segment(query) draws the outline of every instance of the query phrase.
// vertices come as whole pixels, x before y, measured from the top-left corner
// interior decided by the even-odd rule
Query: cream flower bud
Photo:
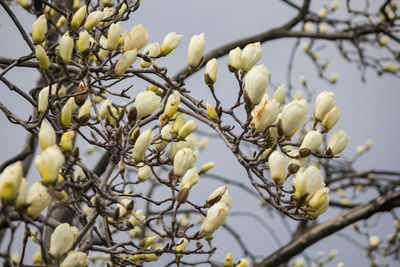
[[[306,22],[304,25],[304,30],[306,33],[310,33],[314,31],[314,27],[313,23],[309,21],[310,22]]]
[[[41,15],[32,25],[32,35],[33,41],[35,44],[39,44],[42,43],[45,38],[45,34],[47,33],[47,21],[45,15]]]
[[[80,7],[75,13],[72,18],[71,23],[72,28],[75,29],[79,28],[83,22],[83,19],[84,21],[86,15],[87,7],[85,4],[84,6]]]
[[[178,91],[175,91],[168,97],[164,113],[165,117],[166,117],[169,119],[173,117],[177,111],[181,101],[180,100],[181,95],[180,94]]]
[[[224,261],[223,267],[231,267],[232,265],[233,257],[232,253],[227,253],[227,254]]]
[[[159,43],[155,42],[157,43],[152,43],[147,45],[143,50],[143,54],[148,56],[149,57],[151,61],[151,62],[146,61],[147,60],[143,59],[140,61],[140,66],[143,68],[147,68],[151,66],[151,63],[156,59],[152,59],[152,57],[157,57],[161,54],[160,53]]]
[[[174,175],[179,177],[183,176],[188,169],[192,167],[197,160],[197,152],[193,150],[194,149],[187,147],[183,147],[185,148],[180,149],[175,155],[173,162],[173,165]]]
[[[71,122],[72,112],[73,112],[76,105],[73,97],[72,97],[68,99],[68,100],[64,105],[61,111],[61,121],[62,125],[66,128],[68,128]]]
[[[189,120],[181,127],[177,135],[183,139],[187,137],[190,134],[197,130],[197,124],[195,124],[194,120]]]
[[[187,170],[182,178],[181,184],[181,188],[186,188],[190,190],[199,180],[199,175],[197,171],[197,168],[192,168]]]
[[[255,107],[251,113],[253,120],[254,125],[257,132],[262,132],[269,126],[276,122],[280,109],[280,103],[278,102],[274,99],[271,100],[273,101],[268,101],[268,97],[269,96],[265,95],[264,96],[260,103]]]
[[[68,32],[67,32],[60,38],[58,50],[61,58],[62,58],[64,64],[67,64],[71,59],[72,54],[74,46],[74,42],[72,38],[70,37]]]
[[[316,150],[321,146],[322,142],[322,135],[319,131],[313,130],[309,132],[308,132],[304,138],[301,144],[300,149],[300,156],[304,157],[307,156],[312,152]]]
[[[325,18],[327,15],[327,9],[325,8],[321,8],[318,13],[319,17],[321,18]]]
[[[308,105],[308,103],[303,99],[301,100],[294,100],[290,103],[284,106],[282,113],[281,122],[281,127],[283,132],[285,136],[290,137],[292,137],[294,134],[307,119]]]
[[[109,113],[109,109],[111,109],[112,105],[112,100],[110,99],[106,99],[101,106],[98,111],[99,114],[101,119],[105,119]]]
[[[176,32],[169,32],[164,38],[161,46],[160,51],[163,56],[165,56],[172,52],[173,50],[177,48],[183,37],[183,35],[177,35]]]
[[[206,205],[209,206],[211,206],[220,200],[221,200],[222,196],[227,192],[227,186],[221,186],[212,192],[208,197],[206,201]]]
[[[236,49],[230,50],[229,55],[229,66],[230,66],[236,70],[242,69],[241,68],[241,64],[242,50],[238,47],[234,48]]]
[[[281,84],[275,91],[273,96],[273,100],[274,99],[282,105],[284,101],[286,93],[286,89],[284,85],[285,84]]]
[[[50,238],[50,248],[49,253],[56,259],[63,255],[69,251],[70,251],[78,235],[78,228],[74,226],[71,226],[67,223],[62,223],[56,227]]]
[[[334,11],[338,9],[340,5],[340,4],[339,0],[334,0],[331,5],[331,10]]]
[[[262,55],[262,50],[260,42],[256,42],[258,43],[253,43],[246,45],[246,47],[242,50],[241,57],[241,61],[240,66],[241,64],[241,69],[245,72],[249,71],[254,65],[258,62]]]
[[[49,58],[46,53],[44,49],[41,45],[36,45],[35,48],[35,55],[39,63],[39,65],[42,70],[46,70],[49,68],[50,64]]]
[[[319,32],[326,34],[325,33],[327,32],[328,28],[328,24],[326,23],[321,23],[319,26]]]
[[[115,69],[114,71],[117,76],[121,76],[126,70],[128,68],[136,61],[137,51],[136,49],[132,49],[134,50],[125,51],[127,52],[123,53],[121,57],[118,61],[115,67]]]
[[[396,72],[398,68],[390,61],[386,61],[384,64],[383,68],[385,71],[393,73]]]
[[[252,105],[256,105],[260,103],[265,92],[269,84],[269,73],[267,69],[266,69],[264,65],[261,65],[254,67],[250,70],[246,76],[245,81],[245,86],[244,90]]]
[[[217,76],[217,60],[214,58],[207,62],[205,69],[205,75],[204,73],[205,79],[205,83],[208,84],[212,84],[216,82]]]
[[[168,159],[172,161],[177,152],[178,151],[183,148],[185,147],[189,147],[193,149],[193,150],[197,150],[198,142],[197,138],[194,134],[190,134],[190,135],[186,137],[184,141],[174,142],[171,143],[170,148],[168,152]]]
[[[313,195],[308,204],[308,206],[312,209],[317,210],[321,208],[327,200],[329,203],[329,188],[325,187],[321,188]]]
[[[151,91],[141,91],[136,97],[135,101],[133,105],[136,109],[137,115],[136,114],[136,119],[140,119],[152,113],[161,106],[161,97]]]
[[[132,228],[137,226],[141,224],[146,218],[146,217],[147,216],[143,215],[143,211],[144,210],[140,209],[135,212],[135,217],[133,214],[130,218],[128,222]]]
[[[0,175],[0,199],[6,202],[10,202],[14,200],[17,196],[20,187],[23,174],[23,170],[21,161],[19,161],[6,168]]]
[[[18,190],[17,197],[15,203],[15,209],[17,210],[21,209],[25,204],[26,206],[27,190],[27,183],[25,178],[21,178],[20,185]]]
[[[97,10],[92,12],[88,15],[88,16],[84,25],[85,30],[89,31],[93,29],[103,18],[104,15],[102,11]]]
[[[165,125],[161,130],[161,137],[164,139],[168,139],[172,137],[172,127],[169,123],[168,125]],[[158,152],[160,152],[164,150],[168,144],[168,142],[163,140],[160,142],[156,143],[155,147]]]
[[[330,253],[329,255],[329,259],[333,259],[337,256],[338,252],[338,250],[337,249],[333,249]]]
[[[224,203],[222,202],[218,202],[212,206],[208,209],[207,215],[203,224],[201,228],[202,232],[208,235],[213,233],[219,227],[226,222],[230,209],[230,207]]]
[[[73,131],[68,131],[63,134],[60,141],[60,145],[62,149],[65,153],[69,153],[72,152],[73,148],[73,140],[75,136],[75,132]]]
[[[380,240],[378,236],[370,236],[369,241],[369,246],[371,247],[375,247],[379,245],[380,241]]]
[[[138,181],[140,182],[144,182],[152,177],[153,174],[150,166],[146,165],[144,165],[144,166],[137,169],[137,173]]]
[[[36,156],[35,161],[35,165],[43,179],[44,183],[49,184],[53,183],[58,177],[59,171],[63,164],[65,160],[64,156],[58,147],[55,145],[44,150],[41,154]]]
[[[38,217],[43,210],[49,205],[51,198],[48,192],[46,187],[44,186],[39,182],[35,182],[30,188],[27,194],[27,203],[30,204],[28,208],[28,215],[33,218],[34,218]]]
[[[92,105],[92,104],[90,100],[91,99],[87,99],[84,104],[80,107],[78,114],[78,121],[81,123],[85,123],[90,119],[91,115],[90,116]]]
[[[50,147],[56,144],[56,134],[52,126],[48,124],[43,120],[43,121],[40,128],[38,136],[39,137],[39,141],[42,151],[43,151],[49,147]]]
[[[172,128],[173,132],[178,134],[179,131],[183,126],[186,122],[186,120],[183,114],[181,113],[176,113],[175,120],[174,120]]]
[[[336,124],[338,121],[340,117],[340,109],[336,107],[333,107],[325,116],[322,122],[323,127],[324,131],[328,131],[332,129]]]
[[[86,30],[82,30],[79,34],[79,38],[77,42],[76,40],[76,46],[81,54],[87,49],[90,47],[90,38],[89,34]]]
[[[340,130],[336,132],[335,132],[330,138],[328,142],[327,151],[326,153],[329,155],[336,155],[343,151],[346,147],[349,140],[349,139],[346,132],[344,130]]]
[[[61,15],[57,21],[56,26],[58,28],[60,28],[66,24],[67,22],[66,18],[62,15]]]
[[[242,258],[238,264],[237,263],[236,267],[249,267],[250,265],[249,260],[246,258]]]
[[[44,113],[47,110],[48,106],[49,91],[49,87],[47,86],[46,86],[39,92],[38,99],[38,110],[40,113]]]
[[[140,134],[138,138],[135,143],[134,147],[132,151],[132,158],[135,162],[139,162],[143,160],[144,156],[144,155],[146,151],[150,145],[152,141],[154,136],[152,131],[153,130],[149,129]]]
[[[121,29],[120,22],[112,23],[108,31],[107,45],[107,49],[113,51],[111,50],[115,50],[118,46],[118,41],[120,37],[121,33]]]
[[[334,107],[336,103],[334,99],[334,93],[326,91],[324,91],[317,96],[316,100],[316,104],[314,116],[316,120],[321,121],[322,121],[327,113]]]
[[[131,29],[130,33],[132,42],[133,42],[134,46],[134,47],[127,50],[135,49],[139,50],[145,46],[148,41],[149,37],[148,32],[146,28],[141,25],[143,24],[138,24]]]
[[[188,65],[193,68],[197,68],[200,65],[203,58],[203,55],[205,47],[205,42],[204,33],[203,33],[199,35],[194,35],[191,39],[189,43],[188,54]]]
[[[301,200],[306,193],[308,193],[307,197],[305,200],[307,203],[319,189],[325,186],[322,175],[319,169],[315,166],[311,166],[306,169],[302,168],[298,171],[296,175],[293,179],[293,183],[295,188],[295,195],[296,199]]]
[[[269,157],[268,161],[271,175],[271,177],[277,184],[282,185],[284,182],[286,178],[286,158],[284,154],[282,152],[278,151],[274,151]]]
[[[207,172],[213,168],[214,168],[216,164],[214,163],[216,162],[210,162],[203,164],[201,167],[200,174],[203,174]]]
[[[189,242],[186,238],[182,238],[178,243],[178,245],[177,245],[175,250],[178,251],[185,251],[186,248],[189,243]],[[182,254],[176,254],[177,257],[181,257],[184,255]]]
[[[90,262],[90,259],[86,253],[79,251],[71,251],[63,261],[60,265],[60,267],[85,267],[89,266]]]

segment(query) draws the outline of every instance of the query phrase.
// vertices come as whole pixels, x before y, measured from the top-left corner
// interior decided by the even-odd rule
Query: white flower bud
[[[177,111],[181,101],[180,100],[181,95],[180,94],[178,91],[175,91],[168,97],[164,113],[165,116],[169,119],[173,117]]]
[[[150,166],[146,165],[143,166],[137,169],[137,171],[138,181],[143,182],[144,182],[152,177],[153,174]]]
[[[29,204],[28,211],[28,215],[34,219],[39,216],[42,211],[49,205],[51,198],[48,192],[46,187],[44,186],[39,182],[35,182],[30,188],[27,194],[27,203]]]
[[[50,248],[49,252],[53,257],[53,258],[57,259],[61,256],[70,251],[78,235],[78,228],[74,226],[71,226],[67,223],[62,223],[56,227],[50,238]]]
[[[132,28],[130,32],[129,31],[125,31],[124,38],[124,46],[123,51],[127,51],[137,49],[135,50],[140,50],[141,48],[145,46],[148,41],[149,37],[147,29],[140,24],[138,24]]]
[[[47,86],[46,86],[39,92],[38,99],[38,110],[40,113],[44,113],[47,110],[48,106],[49,91],[49,87]]]
[[[185,173],[182,179],[181,184],[181,188],[186,188],[190,190],[199,180],[199,175],[197,171],[197,168],[193,167],[195,168],[188,169]]]
[[[76,105],[73,97],[72,97],[68,99],[68,100],[64,105],[61,111],[61,121],[62,125],[66,128],[68,128],[71,122],[72,114],[75,109]]]
[[[329,131],[330,130],[335,126],[338,121],[340,117],[340,109],[336,107],[333,107],[325,116],[322,122],[323,128],[325,131]]]
[[[35,48],[35,55],[39,63],[39,65],[42,70],[46,70],[49,68],[50,64],[49,58],[46,53],[44,49],[41,45],[36,45]]]
[[[304,138],[301,144],[300,149],[300,156],[302,153],[301,149],[307,149],[312,152],[316,150],[321,146],[322,142],[322,135],[319,131],[313,130],[309,132],[308,132]]]
[[[40,154],[36,156],[34,163],[40,174],[45,184],[52,184],[58,177],[59,171],[63,164],[65,160],[64,156],[60,150],[56,145],[52,145],[54,146],[49,147]]]
[[[228,215],[230,211],[230,207],[224,203],[222,202],[217,202],[217,203],[209,208],[204,223],[203,223],[201,228],[202,232],[208,235],[213,233],[216,229],[226,222]]]
[[[42,151],[43,151],[49,147],[50,147],[56,144],[56,134],[52,126],[48,124],[43,120],[43,121],[40,128],[38,136],[39,137],[39,141]]]
[[[99,114],[101,119],[105,119],[109,113],[109,108],[113,107],[112,106],[112,100],[110,99],[106,99],[101,106],[98,111]]]
[[[306,169],[302,168],[298,171],[296,175],[293,179],[293,183],[295,188],[295,195],[296,199],[301,200],[304,195],[308,193],[307,197],[305,200],[307,203],[319,189],[325,186],[322,175],[319,169],[315,166],[311,166]]]
[[[152,113],[158,108],[161,106],[161,97],[151,91],[141,91],[136,97],[135,101],[133,105],[136,109],[137,115],[136,114],[136,119],[140,119]]]
[[[321,8],[318,13],[319,17],[321,18],[325,18],[327,15],[327,9],[325,8]]]
[[[201,63],[202,60],[205,47],[205,42],[204,33],[201,33],[203,34],[193,36],[190,41],[188,51],[188,65],[193,68],[197,68]]]
[[[191,148],[187,147],[185,147],[176,152],[173,162],[173,165],[174,175],[179,177],[183,176],[188,169],[193,167],[194,164],[197,160],[197,151],[195,151]]]
[[[147,68],[151,66],[151,64],[155,59],[151,59],[153,57],[158,57],[160,54],[160,50],[159,43],[155,42],[157,43],[152,43],[147,45],[143,50],[143,54],[148,56],[149,57],[151,61],[149,62],[143,59],[140,62],[140,66],[143,68]]]
[[[90,119],[91,114],[90,116],[92,105],[90,99],[87,99],[84,104],[80,107],[78,114],[78,121],[80,122],[84,122]]]
[[[60,142],[60,146],[65,153],[71,153],[73,149],[73,143],[75,135],[75,132],[73,131],[66,131],[62,136]]]
[[[12,202],[17,196],[20,187],[23,174],[23,170],[21,161],[19,161],[6,168],[0,175],[0,199],[6,202]]]
[[[241,69],[245,72],[249,71],[254,65],[258,62],[262,55],[262,50],[260,42],[256,42],[258,43],[253,43],[246,45],[246,47],[242,50],[241,57],[240,66],[241,64]]]
[[[97,10],[92,12],[88,15],[88,16],[84,25],[85,30],[90,31],[102,20],[104,15],[102,11]]]
[[[331,5],[331,10],[334,11],[338,9],[340,5],[340,4],[339,0],[334,0]]]
[[[283,184],[286,178],[286,157],[282,152],[278,151],[274,151],[269,157],[268,162],[272,179],[278,184],[281,185]]]
[[[241,65],[242,49],[241,51],[240,47],[236,47],[236,48],[230,51],[229,54],[229,65],[232,67],[237,70],[241,69]]]
[[[380,241],[380,240],[378,236],[370,236],[369,241],[369,246],[371,247],[375,247],[379,245]]]
[[[192,133],[197,130],[197,124],[195,124],[194,120],[189,120],[191,121],[187,121],[180,129],[178,133],[178,136],[184,139],[185,138]]]
[[[76,43],[76,45],[78,49],[81,54],[87,49],[90,47],[90,38],[89,34],[86,30],[82,30],[79,34],[79,38]]]
[[[329,194],[329,188],[325,187],[320,189],[319,189],[314,195],[309,202],[309,207],[312,209],[308,211],[308,215],[309,215],[314,218],[316,218],[327,210],[329,206],[330,197]]]
[[[169,32],[164,38],[161,46],[160,51],[163,56],[165,56],[172,52],[173,50],[177,48],[183,37],[183,35],[177,35],[176,32]]]
[[[211,206],[220,200],[224,194],[225,194],[227,190],[227,186],[221,186],[212,192],[208,197],[206,201],[206,205]]]
[[[164,139],[168,139],[172,137],[172,127],[169,123],[168,125],[165,125],[161,130],[161,137]],[[158,152],[160,152],[164,150],[168,144],[168,142],[163,140],[161,140],[161,142],[156,143],[155,147]]]
[[[71,59],[72,54],[74,46],[74,42],[72,38],[70,37],[68,32],[66,32],[60,39],[59,44],[59,48],[58,46],[60,56],[62,59],[64,64],[68,64],[68,63]]]
[[[143,160],[144,156],[145,153],[148,148],[152,142],[154,136],[152,131],[153,130],[149,129],[140,134],[138,138],[135,143],[134,147],[132,151],[132,158],[135,162],[139,162]]]
[[[330,138],[328,142],[327,150],[327,154],[330,155],[336,155],[343,151],[346,147],[349,140],[349,139],[346,132],[343,130],[338,130],[340,131],[336,131]]]
[[[255,107],[251,113],[253,120],[254,125],[257,132],[262,132],[269,126],[276,122],[280,109],[280,103],[278,102],[274,99],[271,100],[273,101],[268,101],[268,97],[269,96],[265,95],[264,96],[260,103]]]
[[[90,262],[90,260],[87,254],[83,252],[79,251],[71,251],[63,261],[60,265],[60,267],[85,267],[89,266]]]
[[[244,90],[252,105],[256,105],[260,103],[265,92],[269,84],[269,73],[267,69],[266,69],[264,65],[261,65],[254,67],[250,70],[246,76],[245,81],[245,86]]]
[[[310,22],[306,22],[304,25],[304,30],[306,33],[310,33],[314,31],[314,27],[313,23],[309,21]]]
[[[114,71],[117,76],[121,76],[126,70],[128,68],[136,61],[137,51],[136,49],[132,49],[134,50],[130,50],[123,53],[121,57],[118,61],[115,67],[115,69]]]
[[[84,5],[77,10],[73,16],[71,21],[71,25],[73,29],[76,29],[80,27],[82,23],[85,18],[87,9],[87,7],[88,6]]]
[[[47,33],[47,21],[45,15],[41,15],[32,25],[32,35],[33,41],[35,44],[39,44],[42,43],[45,38],[45,34]]]
[[[182,227],[187,227],[190,223],[190,221],[187,215],[183,214],[182,214],[178,216],[177,219],[177,223]]]
[[[217,61],[214,57],[213,59],[209,60],[206,65],[205,70],[205,77],[207,77],[213,82],[211,83],[215,83],[217,78]],[[207,78],[205,78],[206,80],[206,84],[207,82]]]
[[[326,91],[324,91],[317,96],[316,100],[316,104],[314,116],[316,120],[321,121],[322,121],[327,113],[334,107],[336,103],[334,99],[334,93]]]
[[[301,100],[294,100],[290,103],[284,106],[282,113],[281,121],[281,125],[284,135],[288,137],[292,137],[294,134],[300,127],[303,123],[307,121],[308,103],[303,99]]]
[[[178,245],[177,245],[175,250],[178,251],[185,251],[186,248],[189,243],[189,241],[185,238],[183,238],[179,240]],[[177,257],[181,257],[184,255],[182,254],[177,254],[176,253]]]
[[[193,150],[197,150],[198,142],[197,137],[193,134],[189,134],[185,139],[185,141],[173,142],[171,143],[170,148],[168,152],[168,159],[172,161],[177,152],[178,151],[183,148],[185,147],[189,147],[193,149]]]
[[[113,51],[111,50],[115,50],[118,46],[118,41],[120,37],[121,33],[121,29],[120,22],[112,23],[108,31],[107,45],[107,49]]]
[[[146,218],[146,217],[147,216],[143,215],[143,211],[144,210],[140,209],[135,212],[135,215],[132,215],[129,220],[129,224],[133,227],[135,227],[141,224]]]
[[[200,174],[203,174],[209,171],[210,169],[214,168],[216,164],[214,163],[216,162],[210,162],[203,164],[201,167]]]
[[[319,32],[326,34],[325,33],[327,32],[328,28],[328,24],[326,23],[321,23],[319,26]]]
[[[274,99],[282,105],[284,101],[286,93],[286,89],[284,85],[285,84],[281,84],[275,91],[273,96],[273,100]]]

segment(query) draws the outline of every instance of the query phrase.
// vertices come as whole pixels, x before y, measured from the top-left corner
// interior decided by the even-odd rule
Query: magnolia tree
[[[338,74],[324,75],[328,62],[319,60],[320,40],[331,41],[345,60],[360,67],[362,78],[366,69],[372,69],[380,74],[396,75],[399,52],[388,43],[399,43],[397,2],[386,0],[371,8],[367,0],[361,9],[354,8],[351,1],[335,1],[316,10],[310,8],[311,1],[280,1],[295,13],[286,23],[204,53],[207,36],[194,33],[187,48],[179,46],[183,36],[175,32],[166,33],[161,43],[148,43],[150,30],[140,24],[128,29],[123,26],[141,6],[141,1],[120,0],[87,1],[1,0],[2,14],[15,24],[31,52],[16,58],[9,58],[3,51],[0,57],[0,81],[33,108],[32,114],[26,118],[14,113],[15,107],[5,99],[1,101],[0,108],[9,121],[27,132],[26,144],[21,152],[3,162],[0,167],[0,200],[1,258],[4,266],[61,266],[65,267],[94,265],[121,266],[163,265],[262,266],[310,265],[323,266],[335,258],[337,251],[333,250],[327,258],[320,252],[317,257],[297,258],[308,247],[350,225],[354,226],[355,234],[367,237],[368,242],[361,244],[371,265],[379,266],[379,258],[389,262],[399,256],[399,240],[400,224],[394,209],[400,205],[399,173],[388,171],[356,171],[353,167],[354,162],[342,158],[341,154],[349,140],[346,131],[335,127],[341,115],[339,106],[332,91],[311,92],[302,77],[303,88],[308,97],[292,93],[292,84],[271,86],[267,62],[259,62],[263,52],[262,43],[275,39],[290,38],[297,40],[293,50],[302,50],[314,63],[321,78],[333,84],[338,80]],[[255,195],[269,211],[277,214],[297,225],[290,241],[278,249],[260,256],[254,255],[239,233],[228,227],[232,205],[241,200],[241,195],[229,195],[228,190],[235,187]],[[213,175],[209,170],[217,167],[209,155],[210,163],[197,160],[208,142],[197,126],[202,125],[222,141],[247,175],[237,181]],[[381,212],[391,212],[395,224],[387,240],[381,240],[369,232],[368,224],[354,224]],[[34,68],[41,74],[36,86],[29,91],[22,90],[4,76],[9,70]],[[238,242],[243,255],[215,256],[220,248],[214,244],[213,234],[225,227]],[[218,97],[217,76],[220,71],[230,72],[231,79],[237,82],[235,101],[230,102]],[[204,71],[204,81],[213,100],[207,103],[191,94],[188,78],[197,71]],[[173,56],[178,49],[187,51],[186,68],[174,75],[167,74],[168,67],[158,63],[159,59]],[[203,200],[193,200],[190,192],[208,176],[224,183],[213,191],[202,192]],[[36,18],[29,30],[12,11],[19,7]],[[354,199],[371,189],[379,193],[377,197],[362,197],[353,205],[345,196],[345,190],[353,190]],[[340,212],[328,220],[317,219],[332,206],[341,208]],[[94,167],[89,167],[90,155],[96,148],[104,153]],[[229,65],[218,64],[218,57],[229,56]],[[371,147],[371,141],[358,149],[359,155]],[[333,18],[339,8],[345,14],[341,19]],[[342,201],[329,201],[334,192],[341,197]],[[140,80],[148,86],[141,88],[134,85]],[[293,55],[287,68],[281,70],[291,72]],[[152,193],[157,188],[162,188],[162,195]],[[82,152],[89,144],[89,157]],[[32,258],[26,256],[29,250],[35,251]],[[38,171],[28,175],[29,167]],[[373,54],[376,49],[385,52]]]

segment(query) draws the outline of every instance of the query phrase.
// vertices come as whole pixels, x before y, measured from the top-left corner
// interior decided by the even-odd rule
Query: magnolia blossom
[[[264,65],[258,65],[260,66],[253,67],[246,76],[245,81],[245,86],[244,90],[252,105],[256,105],[259,104],[262,99],[263,95],[264,95],[269,83],[269,73],[267,69],[266,69]]]
[[[236,70],[242,69],[241,68],[241,64],[242,50],[239,48],[241,47],[236,47],[236,48],[230,51],[229,54],[229,66],[230,66]]]
[[[47,110],[48,106],[49,91],[49,87],[47,86],[46,86],[39,92],[38,99],[38,110],[40,113],[44,113]]]
[[[227,186],[221,186],[212,192],[209,196],[206,201],[206,205],[211,206],[220,200],[224,194],[225,194],[227,190]]]
[[[149,37],[148,30],[140,24],[134,26],[126,37],[124,49],[124,51],[135,49],[139,50],[145,46],[148,41]]]
[[[308,132],[304,138],[299,149],[300,149],[300,156],[307,156],[312,152],[316,150],[321,146],[322,142],[322,135],[319,131],[313,130],[309,132]]]
[[[198,145],[198,141],[197,137],[193,134],[189,134],[185,139],[185,141],[174,142],[170,144],[170,148],[168,152],[168,159],[172,161],[179,150],[185,147],[189,147],[194,150],[196,150]]]
[[[142,214],[144,213],[142,209],[139,209],[132,215],[128,221],[130,225],[132,228],[137,226],[141,224],[146,218],[146,216]]]
[[[80,7],[75,13],[72,18],[71,23],[72,28],[74,28],[75,29],[80,27],[82,23],[85,18],[87,9],[87,6],[85,5],[81,7]]]
[[[274,99],[271,101],[268,100],[268,96],[264,94],[264,96],[260,103],[255,107],[251,113],[253,120],[254,125],[257,132],[263,132],[266,128],[267,127],[276,122],[280,109],[280,103],[278,102]]]
[[[296,199],[301,200],[306,193],[308,194],[305,200],[307,203],[319,189],[325,186],[322,175],[319,169],[315,166],[311,166],[306,169],[302,168],[298,171],[296,175],[293,179],[293,183],[295,188],[295,195]]]
[[[189,43],[188,54],[188,65],[193,68],[197,68],[200,64],[202,60],[205,47],[205,42],[204,33],[203,33],[199,35],[194,35],[191,39]]]
[[[58,147],[55,145],[48,148],[42,152],[42,154],[36,156],[35,161],[35,165],[39,172],[42,177],[43,181],[48,184],[53,183],[57,179],[60,169],[64,163],[65,159],[64,156]]]
[[[195,124],[194,120],[189,120],[181,127],[178,133],[178,136],[182,138],[185,138],[190,134],[197,130],[197,124]]]
[[[71,226],[67,223],[62,223],[56,227],[50,238],[50,248],[49,252],[53,257],[57,259],[58,258],[69,251],[72,247],[78,235],[78,228],[74,226]]]
[[[68,32],[67,32],[60,38],[58,50],[61,58],[62,58],[64,64],[67,64],[71,59],[72,54],[74,46],[74,42],[72,38],[70,37]]]
[[[85,267],[89,266],[90,262],[90,259],[86,253],[79,251],[71,251],[63,261],[60,265],[60,267]]]
[[[241,61],[240,65],[242,70],[245,72],[249,71],[254,65],[258,62],[262,55],[262,50],[260,42],[256,42],[258,43],[253,43],[246,45],[246,47],[242,50],[241,57]]]
[[[178,134],[179,131],[183,126],[186,122],[186,119],[182,113],[176,113],[175,118],[175,120],[173,122],[172,129],[174,133]]]
[[[207,62],[205,70],[205,78],[206,84],[212,83],[210,84],[212,84],[216,82],[217,76],[217,61],[215,57]]]
[[[344,130],[340,130],[336,132],[329,138],[327,149],[327,154],[330,155],[336,155],[343,151],[346,147],[349,140],[349,139],[346,132]]]
[[[33,218],[34,218],[38,217],[43,210],[47,207],[50,202],[51,199],[46,187],[44,186],[39,182],[35,182],[30,188],[27,194],[27,204],[29,204],[28,211],[27,209],[28,215]]]
[[[19,161],[6,168],[0,175],[0,199],[6,202],[10,202],[14,200],[17,196],[18,190],[19,190],[23,174],[23,170],[21,161]]]
[[[60,145],[63,151],[68,154],[68,153],[72,152],[73,148],[73,140],[75,136],[75,132],[73,131],[66,131],[62,136],[60,141]]]
[[[143,160],[144,156],[145,153],[148,148],[152,142],[154,135],[151,129],[148,129],[139,135],[138,139],[136,141],[132,151],[132,158],[135,162],[139,162]]]
[[[49,58],[46,53],[44,49],[41,45],[36,45],[35,48],[35,55],[39,63],[40,68],[44,70],[46,70],[49,68],[50,64]]]
[[[46,34],[48,29],[47,26],[47,21],[45,15],[41,15],[37,20],[33,22],[32,27],[32,35],[33,41],[35,44],[42,43],[45,38],[45,34]]]
[[[203,164],[201,167],[200,174],[204,174],[205,173],[211,169],[215,167],[216,163],[215,165],[215,162],[210,162]]]
[[[278,184],[281,185],[283,184],[286,178],[286,158],[284,154],[282,152],[278,151],[273,151],[269,157],[268,162],[272,179]]]
[[[201,228],[202,232],[208,235],[212,234],[219,227],[226,222],[229,213],[231,209],[226,203],[218,201],[215,205],[214,205],[209,208],[204,222]]]
[[[78,120],[80,123],[84,123],[88,121],[89,120],[91,115],[90,116],[92,105],[92,101],[91,103],[90,99],[87,99],[84,104],[80,107],[78,114]]]
[[[182,178],[181,184],[181,188],[186,188],[190,190],[199,180],[199,175],[197,171],[197,168],[192,168],[187,170]]]
[[[107,45],[107,49],[110,50],[115,50],[118,46],[119,43],[118,43],[121,33],[121,29],[120,22],[112,23],[108,31]]]
[[[309,215],[315,218],[317,217],[327,210],[329,206],[330,197],[329,194],[329,188],[325,187],[324,187],[320,189],[319,189],[310,200],[308,205],[309,205],[308,215]]]
[[[172,52],[173,50],[177,48],[183,37],[183,35],[177,35],[176,32],[169,32],[164,38],[160,48],[160,51],[163,56],[165,56]]]
[[[336,107],[334,107],[326,114],[322,122],[323,128],[326,131],[328,131],[332,129],[336,124],[340,118],[340,109]]]
[[[336,103],[334,99],[334,93],[326,91],[324,91],[317,96],[316,100],[316,104],[314,116],[316,120],[321,121],[322,121],[327,113],[334,107]]]
[[[56,144],[56,134],[52,126],[48,124],[43,120],[40,128],[38,136],[41,149],[42,149],[42,151]]]
[[[308,105],[308,103],[303,99],[299,100],[294,100],[290,103],[284,106],[282,113],[281,122],[281,127],[283,132],[285,136],[290,137],[292,137],[294,134],[307,119]]]
[[[79,37],[76,43],[76,45],[78,49],[81,54],[87,49],[90,47],[90,37],[89,33],[85,30],[83,30],[79,33]]]
[[[161,137],[164,139],[168,139],[172,137],[172,127],[170,124],[166,124],[161,130]],[[168,144],[168,141],[160,140],[159,142],[155,144],[155,147],[158,152],[160,152],[164,150]]]
[[[118,61],[115,67],[114,72],[117,76],[121,76],[126,70],[129,67],[136,61],[137,51],[136,49],[132,49],[134,50],[130,50],[123,53],[121,57]]]
[[[180,98],[181,96],[179,92],[177,91],[175,91],[168,97],[165,109],[164,114],[169,119],[173,117],[177,111],[181,101]]]
[[[143,182],[144,182],[152,177],[153,174],[150,166],[146,165],[143,166],[137,169],[137,171],[138,181]]]
[[[152,43],[147,45],[143,50],[143,54],[149,56],[151,61],[149,62],[144,59],[143,58],[140,62],[140,66],[143,68],[147,68],[151,66],[151,63],[153,60],[155,60],[150,58],[155,57],[156,57],[160,55],[160,50],[159,43],[155,42],[157,43]]]
[[[155,94],[154,92],[150,91],[142,91],[136,96],[135,101],[133,105],[136,109],[136,119],[140,119],[148,115],[149,115],[161,106],[161,97]]]
[[[109,113],[109,110],[112,106],[112,100],[110,99],[106,99],[98,110],[98,112],[100,116],[101,119],[105,119]]]
[[[88,15],[88,16],[85,22],[84,26],[85,30],[90,31],[102,20],[104,15],[102,11],[97,10],[92,12]]]
[[[191,148],[189,147],[184,147],[177,152],[174,157],[173,164],[174,175],[179,177],[183,176],[188,169],[192,167],[197,160],[198,153]]]
[[[285,84],[281,84],[275,91],[273,96],[273,100],[274,99],[282,105],[284,101],[286,93],[286,89],[284,85]]]

